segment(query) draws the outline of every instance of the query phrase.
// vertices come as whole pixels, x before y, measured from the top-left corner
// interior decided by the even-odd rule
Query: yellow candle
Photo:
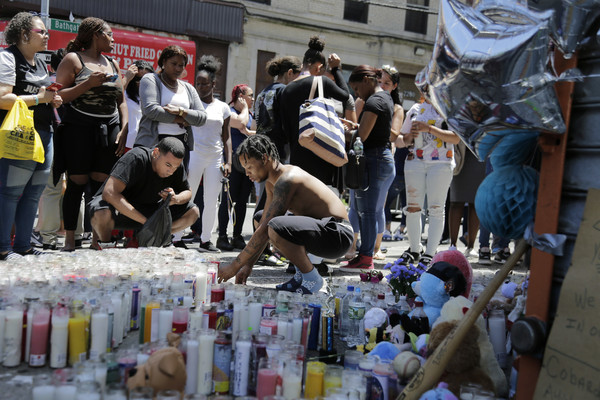
[[[149,302],[146,306],[145,312],[144,327],[144,343],[150,342],[151,338],[152,314],[152,310],[160,307],[160,304],[156,302]]]
[[[86,322],[85,317],[80,317],[69,318],[68,329],[68,341],[69,363],[72,367],[76,362],[85,361],[87,352],[86,339]]]
[[[323,396],[323,388],[325,368],[325,363],[316,361],[312,361],[307,363],[307,371],[305,387],[305,398],[310,399],[314,399],[320,396]]]

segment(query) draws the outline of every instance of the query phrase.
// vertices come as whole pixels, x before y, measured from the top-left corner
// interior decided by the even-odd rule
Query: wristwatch
[[[178,116],[183,116],[184,112],[184,109],[181,107],[179,107],[179,111]]]

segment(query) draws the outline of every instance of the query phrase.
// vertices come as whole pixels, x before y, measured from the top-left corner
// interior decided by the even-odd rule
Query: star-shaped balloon
[[[562,133],[565,129],[560,107],[553,87],[554,79],[546,70],[549,41],[549,23],[553,11],[535,12],[514,1],[488,1],[480,3],[475,9],[465,5],[456,0],[441,0],[437,37],[432,58],[428,64],[417,76],[416,83],[451,127],[482,161],[482,156],[477,151],[477,145],[486,135],[489,130],[509,129],[529,129]]]
[[[554,17],[551,26],[551,30],[552,36],[560,49],[562,50],[566,58],[570,58],[584,38],[586,33],[600,15],[600,0],[529,0],[529,6],[537,10],[554,10]]]

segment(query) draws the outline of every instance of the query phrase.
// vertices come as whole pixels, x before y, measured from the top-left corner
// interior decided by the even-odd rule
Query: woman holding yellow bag
[[[47,49],[48,31],[39,17],[26,11],[15,15],[6,27],[4,34],[6,42],[11,46],[0,52],[0,119],[4,120],[7,113],[15,104],[19,96],[34,113],[34,126],[43,144],[45,152],[45,158],[43,163],[30,160],[0,159],[0,261],[19,258],[25,255],[39,255],[39,251],[33,249],[30,244],[30,238],[36,214],[39,199],[48,179],[53,157],[52,134],[53,107],[62,105],[62,98],[53,91],[45,90],[51,83],[45,63],[36,53]],[[14,243],[11,248],[11,231],[14,223],[15,229]]]

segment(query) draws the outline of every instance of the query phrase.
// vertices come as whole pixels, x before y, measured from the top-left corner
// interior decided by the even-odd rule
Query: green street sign
[[[72,33],[77,33],[79,28],[79,23],[72,22],[64,20],[55,19],[51,19],[51,24],[50,29],[53,30]]]

